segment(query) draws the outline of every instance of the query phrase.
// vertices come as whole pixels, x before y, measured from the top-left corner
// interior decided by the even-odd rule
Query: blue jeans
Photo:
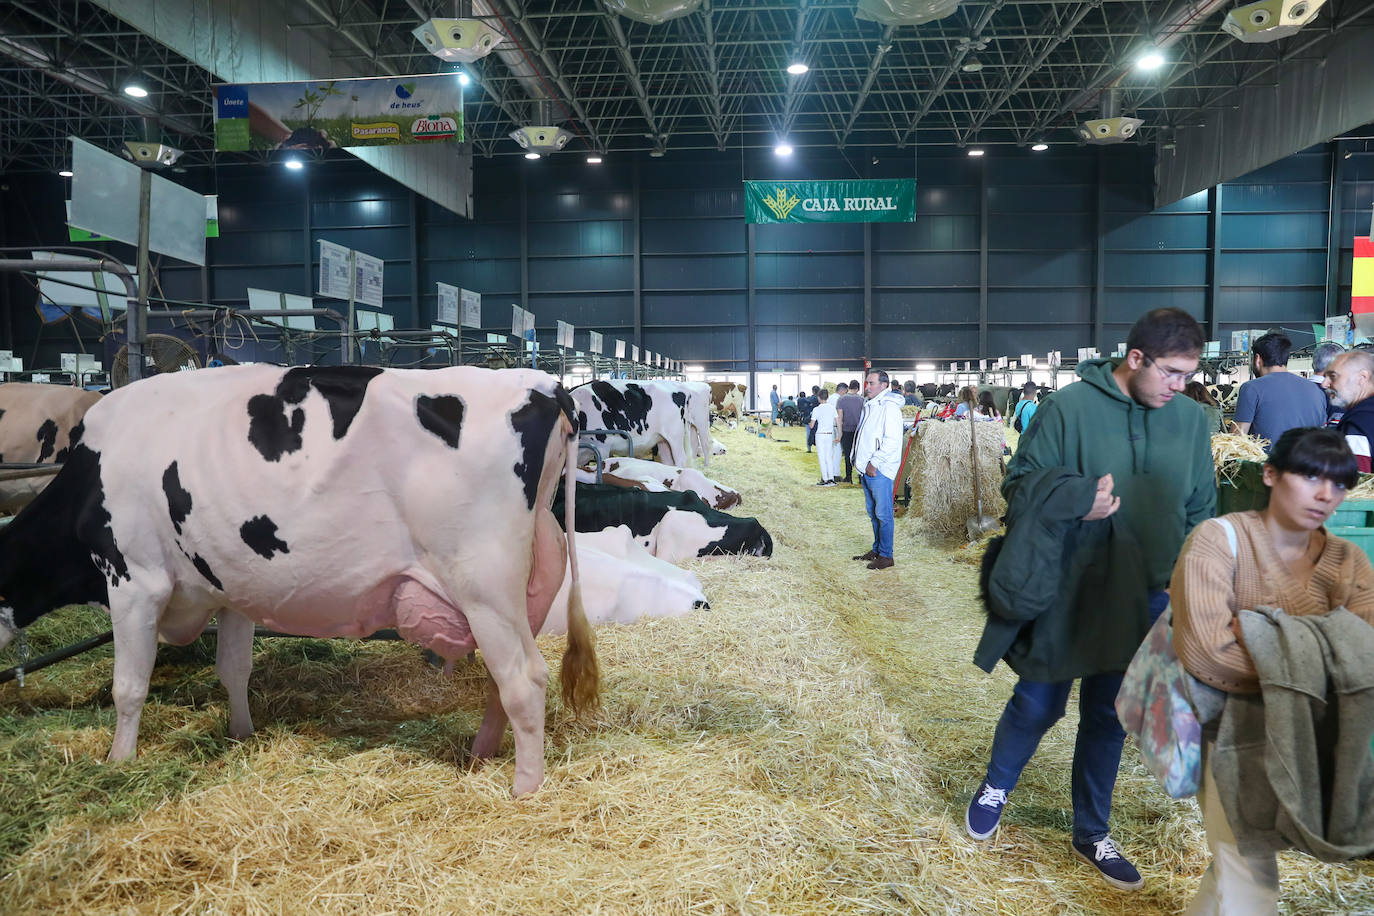
[[[880,556],[891,558],[893,553],[894,510],[893,505],[893,481],[879,472],[870,478],[859,468],[865,498],[866,510],[871,520],[874,537],[872,549]]]
[[[1081,678],[1079,704],[1080,718],[1072,767],[1073,841],[1080,844],[1099,841],[1109,835],[1108,818],[1125,735],[1113,706],[1123,678],[1122,673],[1105,673]],[[1010,792],[1047,731],[1063,716],[1073,681],[1038,682],[1019,679],[996,727],[987,774],[988,784]],[[1160,591],[1149,594],[1149,610],[1151,624],[1169,603],[1167,593]]]

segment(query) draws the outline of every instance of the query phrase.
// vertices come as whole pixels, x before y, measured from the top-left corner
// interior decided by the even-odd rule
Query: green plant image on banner
[[[745,181],[746,223],[907,222],[915,221],[915,179],[878,179],[872,180],[798,181]]]
[[[293,149],[301,150],[454,141],[463,140],[462,88],[455,73],[346,80],[216,85],[215,90],[215,149],[222,151]]]

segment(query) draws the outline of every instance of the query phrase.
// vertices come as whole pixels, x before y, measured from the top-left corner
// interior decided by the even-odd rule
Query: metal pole
[[[357,273],[356,268],[356,252],[350,248],[348,261],[350,276],[349,282],[350,290],[347,311],[347,344],[342,356],[342,361],[345,365],[354,363],[355,344],[352,332],[355,324],[355,305]]]
[[[150,209],[152,173],[147,169],[140,169],[139,229],[136,268],[138,276],[138,298],[128,310],[126,317],[127,337],[127,377],[129,383],[142,378],[144,344],[146,337],[146,311],[151,282],[149,260]]]

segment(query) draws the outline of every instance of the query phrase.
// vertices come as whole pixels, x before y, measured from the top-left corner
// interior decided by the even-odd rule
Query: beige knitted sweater
[[[1237,612],[1263,605],[1281,608],[1289,615],[1323,614],[1340,605],[1374,625],[1374,571],[1367,556],[1351,542],[1328,534],[1324,528],[1314,532],[1311,550],[1294,568],[1281,561],[1258,511],[1225,515],[1237,532],[1237,552],[1233,558],[1223,526],[1211,520],[1199,524],[1186,541],[1172,576],[1170,594],[1173,611],[1173,644],[1185,669],[1197,679],[1228,692],[1254,692],[1260,689],[1253,664],[1231,625]]]

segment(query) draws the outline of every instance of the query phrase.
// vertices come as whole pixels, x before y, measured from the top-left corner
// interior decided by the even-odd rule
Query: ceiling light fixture
[[[149,94],[148,89],[143,85],[141,80],[135,79],[132,79],[123,86],[123,92],[130,97],[141,99],[146,98]]]
[[[591,155],[586,158],[586,163],[595,165],[597,164],[601,164],[603,160],[601,156],[597,155]]]
[[[531,151],[524,154],[524,158],[528,160],[537,160],[541,158],[541,156],[539,153]]]
[[[73,172],[69,170],[64,169],[59,171],[58,174],[61,177],[65,178],[69,178],[73,177]]]
[[[471,81],[470,76],[464,71],[459,71],[458,76],[458,81],[460,85],[465,87],[469,85]]]
[[[1145,71],[1152,71],[1160,68],[1165,62],[1165,56],[1159,51],[1154,49],[1150,49],[1137,58],[1136,65],[1138,69]]]
[[[793,151],[793,147],[789,144],[780,142],[775,146],[774,151],[775,155],[782,157],[788,157],[792,155]]]
[[[1037,152],[1041,152],[1045,151],[1049,149],[1049,145],[1042,141],[1034,144],[1031,148],[1032,150]]]
[[[800,62],[794,62],[787,66],[786,72],[792,75],[797,76],[802,75],[808,72],[810,68],[807,64]]]
[[[289,169],[294,171],[303,169],[303,164],[300,159],[292,158],[284,161],[284,166]]]
[[[980,148],[974,148],[967,151],[967,155],[971,157],[981,157],[985,155],[985,151]]]
[[[798,371],[809,372],[819,371],[821,367],[817,364],[801,364]]]
[[[981,71],[985,65],[974,55],[969,55],[964,61],[960,68],[965,72],[970,73],[975,73]]]

